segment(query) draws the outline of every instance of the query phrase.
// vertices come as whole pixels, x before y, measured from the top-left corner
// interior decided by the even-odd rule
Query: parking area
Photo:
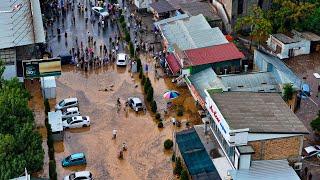
[[[124,108],[124,99],[134,95],[143,99],[140,87],[134,87],[138,79],[132,79],[125,69],[116,67],[112,65],[106,69],[101,69],[102,72],[83,73],[74,69],[74,67],[67,67],[63,68],[63,76],[57,79],[57,100],[69,97],[77,97],[79,101],[79,107],[81,114],[90,116],[92,126],[84,128],[65,130],[64,141],[55,143],[55,154],[57,165],[58,178],[61,179],[66,175],[74,171],[90,170],[96,179],[171,179],[172,175],[172,169],[170,159],[170,154],[163,151],[163,141],[167,138],[171,138],[173,129],[169,127],[159,130],[150,114],[142,112],[137,113],[130,109],[127,114],[122,108],[118,114],[116,104],[118,96]],[[64,168],[61,165],[61,160],[70,154],[77,152],[84,152],[87,158],[87,165]],[[128,150],[124,154],[124,160],[118,159],[117,155],[123,142],[127,142]],[[112,131],[114,128],[118,131],[116,140],[112,140]],[[52,106],[55,103],[51,102]]]

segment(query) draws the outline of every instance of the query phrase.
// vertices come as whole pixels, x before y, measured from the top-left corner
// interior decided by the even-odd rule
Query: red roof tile
[[[207,64],[220,62],[244,58],[244,57],[243,53],[238,50],[234,43],[227,43],[225,44],[217,45],[201,48],[186,50],[184,51],[186,55],[189,62],[185,63],[190,65],[188,66],[193,66]]]
[[[166,59],[167,62],[172,73],[175,74],[176,74],[180,71],[181,67],[175,56],[173,54],[169,54]]]

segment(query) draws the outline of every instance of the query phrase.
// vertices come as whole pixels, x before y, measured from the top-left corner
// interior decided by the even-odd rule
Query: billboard
[[[36,78],[50,76],[57,76],[61,75],[61,59],[59,58],[53,58],[51,59],[45,59],[27,60],[22,62],[23,68],[23,74],[25,79]]]

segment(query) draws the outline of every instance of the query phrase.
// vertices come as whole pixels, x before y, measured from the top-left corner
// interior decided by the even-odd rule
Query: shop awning
[[[166,59],[167,65],[168,63],[169,68],[174,75],[178,73],[180,71],[181,67],[178,61],[174,55],[173,54],[169,54]]]

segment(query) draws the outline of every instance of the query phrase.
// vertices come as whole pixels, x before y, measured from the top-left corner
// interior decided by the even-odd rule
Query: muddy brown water
[[[57,101],[69,97],[77,97],[80,103],[79,107],[81,114],[90,116],[91,120],[91,126],[86,128],[66,130],[65,134],[64,141],[55,143],[55,154],[59,179],[74,171],[87,170],[91,171],[96,179],[173,179],[171,157],[172,151],[164,151],[163,144],[164,140],[168,138],[172,139],[174,129],[170,122],[165,122],[165,128],[159,130],[153,118],[151,113],[136,113],[131,110],[126,113],[122,108],[118,114],[116,108],[116,101],[119,96],[123,106],[126,99],[131,96],[136,96],[142,99],[145,98],[141,92],[140,83],[136,76],[132,78],[125,68],[119,68],[111,65],[107,68],[104,67],[94,71],[86,73],[71,66],[63,67],[63,73],[57,80]],[[85,152],[87,159],[87,165],[65,168],[61,167],[61,160],[70,154],[77,152]],[[166,89],[175,88],[170,85],[170,79],[165,80],[162,79],[161,82],[152,82],[155,90],[155,98],[161,111],[166,101],[162,99],[162,94]],[[117,155],[123,142],[127,142],[128,150],[124,154],[124,160],[118,160]],[[118,130],[116,141],[111,139],[113,128]],[[184,91],[180,91],[182,98],[184,95]],[[183,103],[189,100],[179,100]],[[138,84],[137,89],[134,85]],[[189,95],[185,99],[189,99]],[[179,103],[178,98],[176,103]]]

